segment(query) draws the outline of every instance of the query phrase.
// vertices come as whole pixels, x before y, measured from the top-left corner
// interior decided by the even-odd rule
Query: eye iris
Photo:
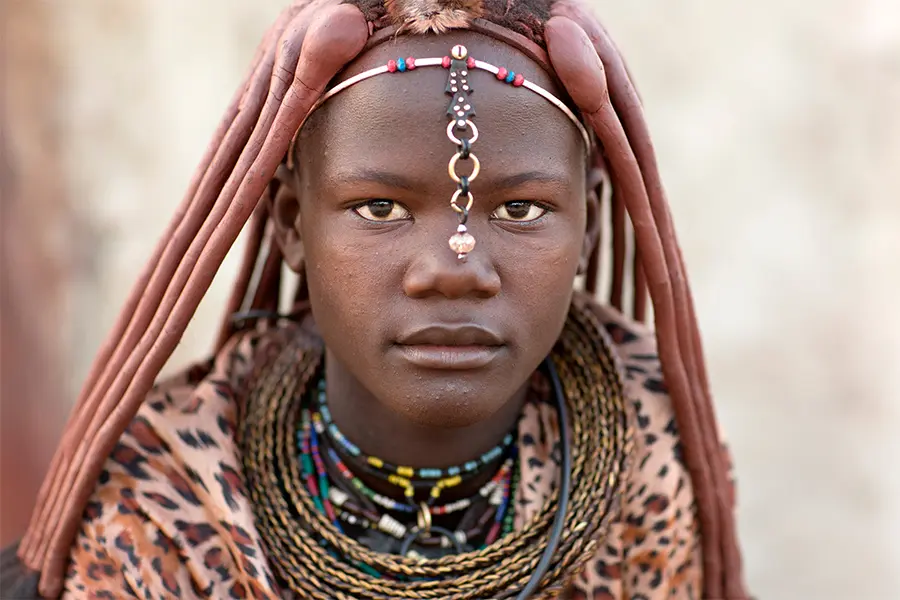
[[[368,206],[369,210],[373,217],[378,218],[385,218],[391,215],[393,208],[393,202],[386,200],[377,200],[369,203]]]
[[[529,215],[531,206],[530,203],[524,202],[511,202],[506,205],[506,210],[511,219],[524,219]]]

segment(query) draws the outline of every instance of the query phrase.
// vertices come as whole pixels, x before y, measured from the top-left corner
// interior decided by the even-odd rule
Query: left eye
[[[505,203],[499,207],[492,213],[491,217],[499,220],[517,222],[529,222],[537,220],[548,212],[547,209],[533,202],[525,201],[515,201]]]
[[[390,200],[376,199],[365,202],[352,208],[358,215],[367,220],[371,221],[382,222],[396,221],[409,218],[410,214],[408,210],[398,203]]]

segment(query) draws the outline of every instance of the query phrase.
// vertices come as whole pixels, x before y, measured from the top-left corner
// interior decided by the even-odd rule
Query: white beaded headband
[[[467,230],[466,224],[474,199],[469,187],[479,174],[482,165],[475,154],[471,153],[471,147],[478,139],[478,130],[472,119],[476,113],[470,96],[473,91],[469,82],[469,70],[478,69],[494,74],[498,80],[516,87],[523,87],[541,96],[564,113],[577,128],[589,153],[591,146],[591,139],[584,125],[565,103],[545,89],[529,81],[522,75],[470,57],[465,46],[457,45],[452,48],[450,56],[416,59],[412,57],[390,60],[387,64],[367,70],[345,80],[326,92],[313,107],[310,114],[329,99],[357,83],[382,74],[407,72],[422,67],[440,67],[450,70],[445,92],[452,97],[447,113],[450,120],[447,129],[447,137],[460,148],[449,162],[448,169],[451,179],[458,185],[450,201],[451,207],[459,214],[459,224],[456,232],[449,240],[450,247],[461,261],[475,248],[475,239]],[[459,160],[473,160],[472,172],[467,176],[458,175],[455,168]],[[471,131],[470,137],[459,137],[466,129]],[[294,141],[287,160],[292,161]],[[459,202],[463,196],[466,201],[463,206]]]

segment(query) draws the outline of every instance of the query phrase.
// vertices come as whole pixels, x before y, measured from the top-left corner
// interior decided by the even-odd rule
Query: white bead
[[[465,255],[473,250],[476,244],[476,241],[472,235],[468,233],[457,233],[450,238],[449,243],[450,248],[456,253]]]
[[[406,536],[407,530],[401,523],[388,514],[383,514],[378,523],[378,528],[382,531],[400,539]]]
[[[329,488],[329,498],[331,502],[335,505],[339,507],[343,506],[349,498],[349,494],[333,486]]]

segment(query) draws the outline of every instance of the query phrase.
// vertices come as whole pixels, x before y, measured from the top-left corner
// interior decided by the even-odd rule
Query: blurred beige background
[[[642,93],[694,285],[721,419],[733,446],[740,480],[740,521],[749,583],[761,599],[891,599],[900,595],[900,385],[896,382],[900,360],[900,114],[900,5],[895,0],[597,1],[598,10],[625,53]],[[39,339],[33,351],[48,368],[19,378],[31,393],[25,406],[10,395],[22,346],[11,345],[3,351],[3,479],[23,491],[36,480],[88,364],[185,185],[260,36],[287,0],[152,0],[6,0],[5,143],[20,202],[12,216],[8,192],[4,194],[4,260],[32,263],[43,277],[4,276],[5,290],[26,289],[41,318],[24,328],[6,308],[2,320],[7,341],[36,328]],[[227,290],[228,274],[219,278],[173,360],[180,363],[206,353]],[[32,244],[38,251],[16,257],[17,240]],[[28,503],[28,494],[6,494],[6,505]],[[5,510],[4,537],[14,532],[13,512]],[[234,251],[225,270],[235,269]]]

